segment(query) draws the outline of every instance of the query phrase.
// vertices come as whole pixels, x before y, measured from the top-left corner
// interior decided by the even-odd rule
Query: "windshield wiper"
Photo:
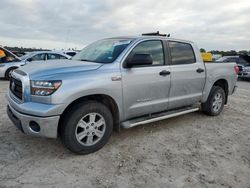
[[[86,59],[80,59],[80,61],[83,61],[95,63],[99,63],[104,64],[101,62],[93,61]]]
[[[93,62],[87,59],[80,59],[80,61]]]

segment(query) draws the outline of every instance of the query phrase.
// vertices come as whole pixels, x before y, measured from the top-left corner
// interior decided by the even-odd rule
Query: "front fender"
[[[65,108],[69,105],[74,101],[78,99],[86,96],[95,95],[104,95],[108,96],[113,99],[116,103],[119,110],[120,115],[119,113],[121,120],[123,116],[122,104],[123,100],[122,95],[122,87],[121,80],[113,81],[112,81],[111,77],[115,75],[119,75],[121,73],[113,71],[115,72],[114,73],[102,72],[97,71],[94,75],[92,74],[88,76],[86,75],[81,77],[70,79],[64,80],[62,81],[63,83],[61,87],[51,96],[51,103],[54,104],[64,104]]]

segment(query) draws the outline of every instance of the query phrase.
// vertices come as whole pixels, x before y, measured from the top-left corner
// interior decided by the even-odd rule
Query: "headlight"
[[[63,81],[57,80],[55,81],[31,81],[31,93],[32,95],[45,96],[51,95],[53,93],[61,86],[62,82]]]

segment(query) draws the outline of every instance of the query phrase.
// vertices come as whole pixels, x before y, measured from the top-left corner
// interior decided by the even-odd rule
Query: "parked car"
[[[24,134],[53,138],[61,138],[65,146],[72,151],[81,154],[87,154],[98,150],[106,144],[113,130],[118,131],[122,128],[129,128],[143,124],[153,122],[200,110],[211,116],[219,115],[228,101],[228,96],[234,93],[236,88],[237,72],[237,65],[233,63],[203,63],[198,47],[193,42],[165,37],[156,32],[142,36],[109,38],[92,43],[72,58],[71,63],[66,60],[62,62],[29,64],[13,72],[7,97],[8,101],[7,111],[10,119]]]
[[[21,60],[24,61],[29,61],[27,62],[36,61],[43,61],[50,60],[65,59],[69,59],[70,57],[70,56],[61,52],[47,51],[35,51],[37,52],[32,52],[28,53],[25,55],[20,57]]]
[[[223,63],[232,62],[236,62],[237,64],[244,65],[249,63],[245,60],[245,59],[240,56],[224,56],[216,60],[216,62],[225,62]]]
[[[8,50],[2,47],[0,47],[0,78],[9,78],[9,76],[14,69],[18,67],[15,65],[21,66],[25,64],[21,62],[21,59],[14,54]]]
[[[0,78],[4,78],[9,79],[10,75],[11,75],[12,71],[30,62],[40,61],[53,60],[64,59],[68,59],[71,57],[63,53],[58,52],[46,51],[37,51],[35,52],[28,52],[24,55],[17,59],[17,60],[9,62],[1,63],[0,72]],[[15,54],[10,53],[13,55]],[[17,58],[17,56],[14,57]]]
[[[239,70],[238,77],[242,79],[250,79],[250,56],[246,55],[241,55],[239,56],[225,56],[220,58],[215,62],[225,62],[223,63],[232,62],[236,62],[239,68]]]

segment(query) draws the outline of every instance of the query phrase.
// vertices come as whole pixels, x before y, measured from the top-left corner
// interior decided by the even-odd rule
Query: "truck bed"
[[[215,81],[219,79],[218,78],[226,80],[228,84],[228,94],[230,95],[233,93],[234,87],[236,84],[237,78],[238,76],[235,71],[235,66],[238,65],[234,62],[226,62],[228,63],[220,62],[211,62],[207,63],[203,63],[205,64],[206,72],[206,81],[203,95],[203,99],[204,101],[206,100],[208,96],[212,86]]]

